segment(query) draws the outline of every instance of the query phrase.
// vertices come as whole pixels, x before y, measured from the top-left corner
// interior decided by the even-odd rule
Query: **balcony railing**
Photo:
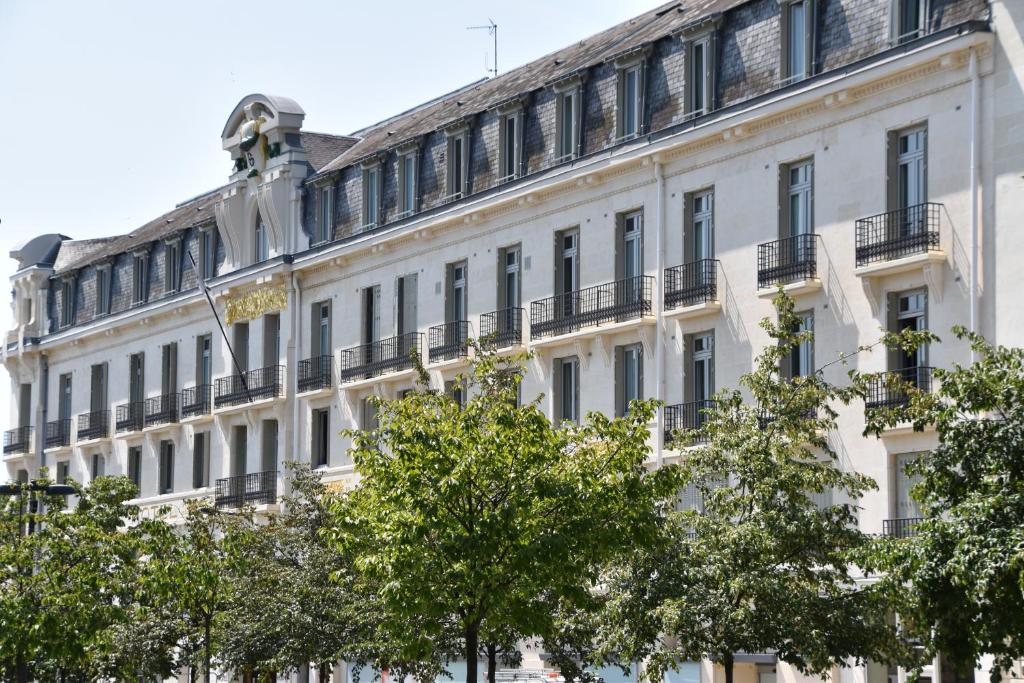
[[[217,479],[215,483],[215,507],[220,508],[230,508],[237,509],[248,505],[271,504],[276,502],[277,484],[277,470],[270,470]]]
[[[210,414],[211,410],[211,392],[212,386],[209,384],[202,384],[184,389],[181,391],[181,418],[187,418]]]
[[[913,517],[911,518],[905,518],[887,519],[883,520],[883,535],[893,538],[909,538],[917,535],[917,527],[924,519],[920,517]]]
[[[315,391],[330,388],[333,384],[333,357],[329,355],[323,355],[301,360],[298,365],[297,382],[297,391],[302,392]]]
[[[925,203],[869,217],[858,219],[856,223],[856,266],[859,267],[939,250],[940,246],[940,217],[943,205],[935,203]]]
[[[4,432],[3,445],[3,453],[6,455],[28,453],[33,429],[31,426],[22,426]]]
[[[117,433],[139,431],[144,427],[144,401],[136,401],[117,406],[115,410],[115,429]]]
[[[508,308],[482,314],[480,318],[480,339],[485,343],[494,348],[504,348],[522,345],[522,322],[526,311],[522,308]]]
[[[110,416],[110,410],[101,410],[81,414],[78,416],[77,433],[77,439],[81,441],[106,438],[109,436]]]
[[[428,331],[428,359],[432,363],[467,357],[468,353],[469,321],[453,321],[430,327]]]
[[[180,394],[176,393],[170,393],[151,398],[145,400],[144,405],[144,426],[151,426],[174,423],[178,421],[179,410]]]
[[[638,276],[554,296],[531,303],[531,336],[534,340],[571,333],[580,329],[639,318],[650,313],[654,278],[649,276]]]
[[[376,377],[386,374],[406,370],[413,367],[412,355],[420,355],[423,344],[423,333],[412,332],[345,349],[341,353],[340,381],[343,383]]]
[[[718,260],[712,259],[704,259],[665,269],[665,308],[669,309],[684,306],[691,306],[717,300],[717,277]]]
[[[70,445],[71,423],[71,418],[64,418],[45,423],[44,448],[53,448],[66,447]]]
[[[785,284],[797,281],[813,279],[817,276],[817,248],[818,234],[802,234],[758,245],[758,264],[757,285],[758,289],[770,288],[778,284]]]
[[[675,405],[669,405],[664,408],[664,443],[670,443],[674,440],[673,433],[678,430],[698,430],[707,420],[706,411],[715,406],[715,400],[699,400]],[[699,435],[690,442],[695,443],[702,443],[706,441],[705,437]]]
[[[243,374],[220,378],[215,381],[214,403],[216,408],[241,405],[259,400],[278,397],[282,396],[283,388],[284,366],[276,365],[248,371]]]
[[[925,393],[931,393],[933,368],[925,366],[916,366],[888,372],[872,379],[869,384],[865,401],[866,410],[904,407],[909,404],[911,395],[915,390]]]

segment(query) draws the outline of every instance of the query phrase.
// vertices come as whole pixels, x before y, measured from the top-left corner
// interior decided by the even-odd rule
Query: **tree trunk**
[[[732,654],[728,654],[723,659],[723,664],[725,672],[725,683],[733,683],[734,669],[734,660]]]
[[[466,670],[466,683],[477,683],[477,662],[479,655],[479,623],[474,623],[466,626],[465,631],[465,648]]]
[[[204,683],[210,683],[211,653],[211,619],[207,616],[204,621]]]
[[[487,643],[487,650],[488,666],[487,679],[488,683],[495,683],[496,677],[497,653],[497,645],[493,642]]]

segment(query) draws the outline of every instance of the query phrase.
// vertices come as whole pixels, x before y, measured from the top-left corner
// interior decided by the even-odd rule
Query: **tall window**
[[[192,484],[194,489],[204,488],[209,486],[210,448],[210,432],[196,432],[194,436],[193,447],[193,471]]]
[[[904,43],[924,35],[926,31],[926,21],[928,13],[928,0],[893,0],[894,27],[893,38],[896,43]]]
[[[581,112],[580,104],[582,88],[578,84],[556,94],[556,148],[555,152],[556,162],[574,159],[578,152]]]
[[[380,224],[381,188],[382,182],[382,173],[379,163],[363,168],[363,224],[361,229],[368,230],[375,228]]]
[[[261,421],[261,458],[260,467],[263,472],[277,471],[279,431],[278,421],[274,419],[270,419]]]
[[[900,332],[904,330],[923,331],[928,329],[927,316],[927,298],[925,290],[917,290],[909,292],[889,294],[889,327],[891,332]],[[912,350],[898,350],[890,352],[890,370],[903,371],[905,381],[917,382],[917,369],[928,365],[928,345],[922,345]]]
[[[75,309],[75,289],[76,278],[73,276],[69,276],[62,279],[61,284],[61,298],[60,321],[60,327],[66,327],[72,325],[74,321]]]
[[[373,431],[377,429],[379,425],[377,405],[368,397],[362,400],[360,415],[360,428],[364,431]]]
[[[319,189],[319,213],[318,228],[315,241],[317,243],[323,243],[331,240],[333,235],[333,189],[330,185]]]
[[[686,73],[687,84],[685,109],[687,116],[696,117],[705,114],[713,110],[713,93],[714,59],[712,34],[704,34],[689,41],[687,50],[688,62]]]
[[[399,156],[399,184],[400,188],[399,199],[399,217],[406,217],[415,213],[417,209],[417,181],[418,151],[414,149],[403,153]]]
[[[398,318],[397,333],[402,336],[416,332],[418,325],[418,275],[414,273],[398,278],[397,285],[397,308]]]
[[[788,358],[784,359],[783,374],[786,378],[806,377],[814,374],[814,350],[813,339],[807,339],[796,345],[790,352]],[[800,333],[809,332],[813,334],[814,330],[814,313],[809,311],[797,314],[798,320],[795,332]]]
[[[111,292],[111,270],[109,265],[101,265],[96,268],[96,276],[95,285],[96,289],[95,308],[95,315],[100,316],[110,314]]]
[[[149,257],[147,253],[136,253],[133,258],[133,279],[132,300],[133,304],[139,304],[148,301]]]
[[[312,433],[311,456],[311,466],[314,468],[327,467],[329,463],[329,443],[330,433],[329,420],[330,408],[312,410]]]
[[[521,109],[515,109],[501,114],[499,121],[500,128],[499,133],[499,183],[506,182],[520,176],[522,165],[522,141],[523,113]]]
[[[687,255],[687,261],[696,261],[714,258],[714,193],[713,189],[692,193],[689,204],[690,210],[689,223],[690,231],[689,247]]]
[[[180,240],[176,239],[165,244],[165,274],[164,278],[165,292],[170,293],[176,292],[180,289],[181,275],[181,244]]]
[[[98,478],[105,475],[105,457],[100,453],[93,453],[91,460],[91,480],[94,481]]]
[[[141,446],[132,446],[128,448],[128,477],[138,490],[141,488]]]
[[[380,340],[381,289],[379,285],[363,288],[362,295],[363,318],[362,323],[362,342],[367,345]]]
[[[261,216],[257,214],[255,229],[255,252],[254,256],[256,264],[269,259],[269,237],[267,228]]]
[[[197,337],[196,358],[196,386],[210,385],[212,382],[212,336],[208,334]]]
[[[814,5],[812,0],[783,0],[781,8],[782,33],[781,80],[783,84],[800,81],[812,74],[814,43]]]
[[[638,65],[625,68],[619,74],[620,84],[620,90],[618,118],[618,126],[619,138],[629,138],[638,135],[641,129],[642,66]]]
[[[517,245],[499,249],[499,277],[498,308],[504,310],[518,308],[521,303],[521,247]]]
[[[468,193],[469,153],[469,126],[462,126],[449,132],[447,142],[446,183],[446,200],[451,201],[462,198]]]
[[[895,133],[889,145],[890,166],[895,168],[890,171],[890,210],[901,210],[927,203],[926,161],[927,131],[925,126],[919,126]]]
[[[813,220],[813,161],[806,161],[784,166],[786,186],[786,195],[784,207],[783,237],[789,237],[814,233]]]
[[[159,466],[160,470],[159,479],[159,493],[162,494],[173,492],[174,488],[174,445],[172,441],[165,440],[160,442],[160,447]]]
[[[923,516],[919,503],[913,499],[911,492],[913,488],[920,480],[920,475],[911,475],[907,470],[908,466],[920,457],[920,453],[904,453],[895,455],[893,463],[895,472],[893,477],[895,485],[893,507],[893,513],[897,519],[917,519]]]
[[[217,233],[215,228],[209,228],[200,231],[200,274],[204,281],[215,277],[216,273],[216,251]]]
[[[712,332],[686,336],[689,353],[689,384],[690,400],[695,401],[706,401],[711,400],[714,394],[714,336]]]
[[[579,288],[579,233],[578,228],[559,232],[556,237],[557,252],[556,257],[556,293],[561,295],[561,303],[556,313],[565,316],[573,315],[576,307],[573,296],[567,296]]]
[[[331,307],[328,301],[314,303],[312,308],[313,314],[313,325],[311,341],[311,356],[314,358],[332,355],[331,326]]]
[[[615,356],[616,368],[616,415],[621,416],[628,414],[632,402],[643,399],[642,379],[643,373],[643,354],[641,345],[637,344],[617,348]]]
[[[58,417],[61,421],[70,420],[72,407],[72,375],[69,373],[59,375]]]
[[[447,273],[448,285],[448,295],[446,305],[446,322],[466,321],[468,315],[467,306],[467,277],[468,265],[465,261],[448,265]]]
[[[554,396],[555,402],[555,422],[568,422],[579,423],[580,417],[580,397],[579,360],[575,357],[556,359],[554,376],[555,388]]]

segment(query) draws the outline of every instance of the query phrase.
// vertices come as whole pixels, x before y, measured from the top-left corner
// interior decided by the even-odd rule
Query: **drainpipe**
[[[299,417],[300,401],[296,399],[298,374],[298,349],[302,348],[300,339],[301,329],[300,321],[302,308],[300,283],[296,273],[292,271],[290,275],[288,296],[289,300],[291,324],[291,332],[287,351],[288,383],[293,390],[288,392],[292,415],[290,430],[291,453],[288,460],[299,460]],[[290,493],[290,479],[285,477],[286,491]]]
[[[969,75],[971,84],[970,123],[970,207],[971,222],[969,295],[970,327],[971,333],[976,333],[978,325],[978,277],[980,214],[978,205],[979,199],[979,144],[980,130],[979,124],[980,90],[977,51],[971,47],[969,59]],[[976,360],[976,354],[972,349],[971,354],[972,363]]]
[[[665,264],[664,259],[665,226],[664,213],[664,170],[661,161],[654,160],[654,170],[656,185],[655,216],[656,230],[655,244],[657,269],[655,280],[655,293],[654,309],[656,318],[655,333],[655,399],[660,402],[664,400],[664,368],[665,364],[663,318],[663,284]],[[655,449],[656,463],[659,468],[663,465],[664,431],[664,411],[659,407],[656,417]]]
[[[38,476],[39,469],[46,465],[44,450],[45,427],[48,416],[48,377],[49,373],[48,356],[41,352],[39,362],[39,371],[38,375],[40,379],[38,419],[35,429],[35,442],[37,458],[37,468],[34,476]],[[54,472],[49,475],[54,477]]]

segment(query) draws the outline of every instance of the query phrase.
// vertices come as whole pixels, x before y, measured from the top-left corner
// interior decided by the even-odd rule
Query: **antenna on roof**
[[[498,73],[497,57],[498,53],[498,37],[497,33],[498,29],[498,25],[489,18],[488,21],[488,25],[473,26],[467,27],[467,30],[481,30],[486,29],[491,36],[493,36],[494,44],[494,55],[493,68],[487,69],[486,66],[486,57],[485,60],[485,70],[491,73],[496,77]]]

